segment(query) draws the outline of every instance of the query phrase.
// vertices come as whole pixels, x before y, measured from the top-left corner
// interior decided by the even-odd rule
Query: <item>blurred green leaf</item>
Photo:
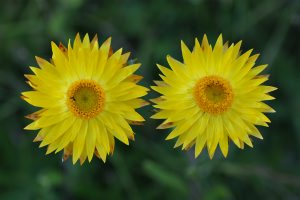
[[[159,164],[149,160],[148,160],[143,163],[143,168],[148,176],[150,176],[150,177],[164,186],[165,186],[175,191],[177,191],[184,194],[184,192],[185,194],[187,189],[184,183],[179,176],[166,169],[165,169],[159,165]]]

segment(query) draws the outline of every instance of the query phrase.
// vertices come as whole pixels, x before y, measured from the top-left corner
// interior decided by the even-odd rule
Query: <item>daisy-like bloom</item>
[[[195,145],[195,158],[199,155],[206,145],[210,157],[212,159],[218,144],[225,158],[228,153],[228,149],[229,141],[232,140],[239,148],[243,149],[245,143],[252,148],[252,142],[249,135],[262,139],[262,136],[256,126],[257,125],[267,126],[270,121],[263,113],[271,112],[275,112],[272,108],[262,101],[275,99],[267,93],[277,89],[274,87],[261,85],[268,80],[268,75],[259,75],[268,65],[254,66],[259,54],[251,55],[252,49],[242,54],[240,53],[241,41],[236,44],[223,44],[222,34],[219,36],[213,48],[209,43],[205,34],[201,46],[196,38],[193,51],[190,51],[182,41],[181,46],[183,59],[182,63],[169,56],[166,57],[171,69],[158,65],[158,67],[164,75],[160,75],[163,81],[155,81],[156,85],[151,88],[163,95],[158,98],[151,100],[158,105],[153,106],[160,110],[151,117],[155,119],[166,119],[157,129],[162,129],[175,127],[166,139],[168,140],[178,137],[175,147],[181,146],[186,150]]]
[[[64,150],[63,160],[66,160],[71,154],[74,165],[79,158],[81,165],[87,158],[90,162],[94,154],[105,162],[106,156],[113,153],[115,144],[114,137],[128,145],[129,139],[134,140],[134,132],[129,124],[141,124],[145,119],[134,110],[148,104],[141,97],[147,94],[148,89],[136,84],[143,77],[132,74],[138,69],[141,64],[128,64],[129,53],[122,54],[122,48],[113,53],[111,47],[111,38],[108,39],[99,47],[97,35],[91,42],[87,33],[82,41],[78,33],[72,46],[69,40],[67,48],[61,44],[58,47],[55,43],[51,43],[53,55],[50,62],[36,56],[39,67],[29,67],[35,75],[24,75],[29,80],[28,83],[33,89],[33,91],[22,92],[22,98],[30,104],[42,108],[26,117],[35,121],[24,128],[27,130],[40,130],[34,141],[41,141],[40,148],[48,145],[47,154]]]

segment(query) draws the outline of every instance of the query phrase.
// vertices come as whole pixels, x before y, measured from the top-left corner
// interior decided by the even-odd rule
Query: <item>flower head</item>
[[[262,137],[256,125],[268,126],[270,120],[262,113],[275,112],[271,107],[264,103],[264,101],[275,99],[267,93],[277,89],[274,87],[262,85],[268,79],[268,75],[259,75],[268,65],[254,66],[259,54],[251,55],[252,49],[242,54],[240,52],[241,42],[229,45],[223,43],[222,35],[219,36],[214,47],[209,44],[205,34],[201,46],[196,38],[193,51],[190,51],[183,42],[181,44],[183,63],[176,60],[169,56],[166,57],[171,69],[166,68],[160,65],[157,66],[163,74],[160,76],[163,81],[156,81],[157,86],[151,88],[163,95],[159,98],[153,99],[154,107],[160,109],[152,118],[166,120],[157,128],[162,129],[175,127],[166,139],[172,139],[178,137],[175,147],[182,146],[186,150],[195,145],[195,157],[197,157],[206,145],[210,158],[212,158],[218,145],[225,157],[227,156],[229,141],[232,140],[239,148],[243,149],[245,143],[252,148],[252,142],[249,135],[262,139]]]
[[[64,150],[64,161],[72,154],[74,164],[79,159],[82,164],[87,158],[90,162],[94,154],[105,162],[107,155],[113,153],[116,138],[128,145],[130,139],[134,140],[134,133],[129,124],[138,124],[145,120],[134,110],[147,104],[141,97],[147,94],[148,89],[136,84],[143,77],[133,74],[139,67],[140,63],[128,65],[127,61],[129,57],[129,53],[122,54],[122,48],[113,53],[110,46],[111,42],[111,38],[108,39],[99,47],[97,35],[91,42],[87,33],[82,41],[78,33],[72,46],[69,40],[68,47],[51,43],[53,55],[50,63],[42,58],[36,57],[39,68],[35,67],[29,67],[35,75],[25,75],[28,80],[28,84],[33,88],[33,91],[22,92],[22,98],[30,104],[41,109],[34,113],[26,116],[35,121],[24,128],[28,130],[40,130],[34,141],[41,141],[40,147],[48,145],[47,154]]]

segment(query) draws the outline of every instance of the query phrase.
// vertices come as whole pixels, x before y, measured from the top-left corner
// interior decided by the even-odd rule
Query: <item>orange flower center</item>
[[[212,114],[221,114],[223,113],[231,107],[233,100],[234,96],[232,88],[229,82],[223,78],[218,76],[212,75],[211,76],[207,76],[200,79],[196,84],[194,90],[194,97],[198,105],[203,112],[206,112]]]
[[[78,117],[84,119],[90,119],[96,117],[104,108],[105,96],[104,91],[101,87],[96,81],[90,80],[81,80],[74,82],[69,88],[67,94],[67,103],[68,107],[73,114]]]

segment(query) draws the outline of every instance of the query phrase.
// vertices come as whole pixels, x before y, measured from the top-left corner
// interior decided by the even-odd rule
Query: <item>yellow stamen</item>
[[[229,82],[223,78],[218,76],[212,75],[211,76],[207,76],[200,79],[196,84],[194,90],[194,97],[198,105],[203,112],[206,112],[212,114],[220,114],[225,112],[232,104],[234,96],[232,88]]]
[[[99,114],[104,108],[105,98],[104,90],[101,87],[96,81],[90,80],[81,80],[74,82],[69,88],[67,94],[67,103],[68,107],[73,114],[78,117],[84,119],[89,119],[93,118]]]

